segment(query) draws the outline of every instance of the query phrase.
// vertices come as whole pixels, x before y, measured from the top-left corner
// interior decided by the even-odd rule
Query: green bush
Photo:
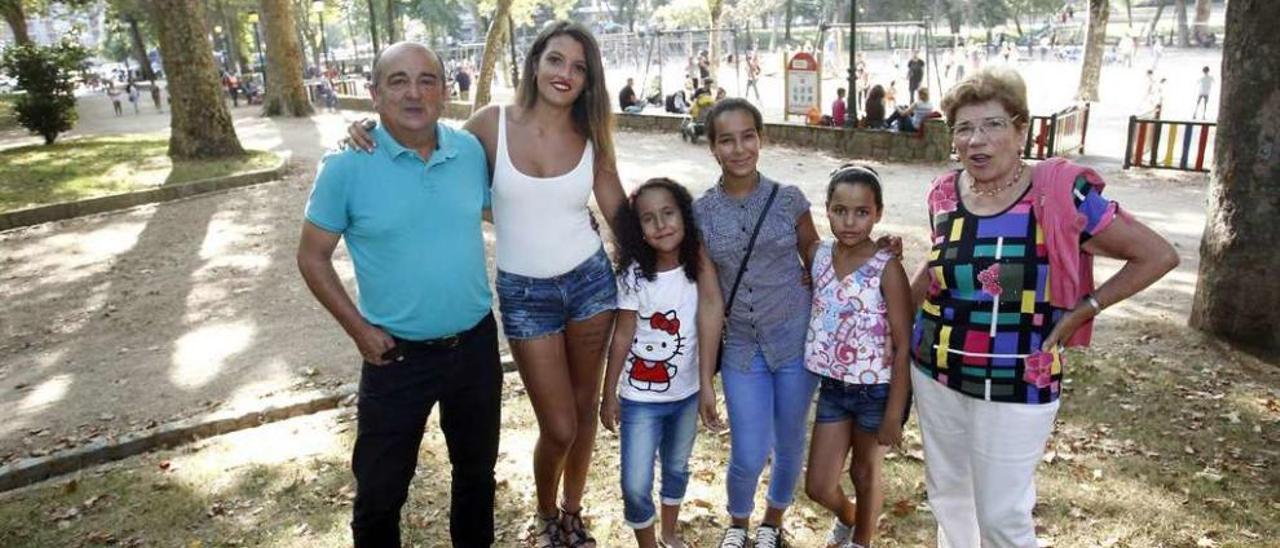
[[[40,46],[29,44],[11,47],[6,50],[0,64],[6,71],[18,79],[19,85],[26,93],[18,96],[14,106],[18,123],[33,133],[41,135],[47,144],[52,144],[59,134],[72,128],[77,118],[75,103],[73,76],[87,56],[87,51],[79,45],[69,40],[52,46]]]

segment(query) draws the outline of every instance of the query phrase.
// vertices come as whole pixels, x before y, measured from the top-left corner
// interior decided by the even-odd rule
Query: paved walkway
[[[301,217],[317,158],[343,134],[346,122],[365,113],[320,114],[309,119],[265,119],[256,117],[256,107],[235,109],[237,132],[245,146],[291,153],[297,168],[283,181],[0,234],[0,301],[6,305],[0,320],[0,413],[8,418],[0,426],[0,462],[75,445],[95,436],[137,430],[158,422],[212,412],[253,409],[279,398],[355,380],[358,356],[344,334],[308,293],[297,274],[293,258]],[[1109,193],[1174,241],[1184,258],[1183,267],[1139,299],[1107,314],[1105,334],[1116,336],[1154,324],[1184,324],[1195,282],[1199,238],[1203,228],[1204,177],[1146,172],[1121,173],[1108,169]],[[650,176],[668,175],[701,193],[718,173],[705,147],[683,144],[677,136],[622,132],[617,137],[624,184],[633,185]],[[922,196],[930,178],[946,166],[884,166],[887,212],[881,230],[906,235],[909,266],[923,254],[926,223]],[[825,154],[773,147],[762,153],[762,171],[802,186],[815,205],[815,219],[825,233],[821,209],[827,172],[842,161]],[[70,136],[165,131],[169,117],[149,109],[115,119],[105,98],[96,96],[81,98],[81,123]],[[0,134],[0,148],[35,140]],[[340,272],[350,283],[350,268],[342,251]]]

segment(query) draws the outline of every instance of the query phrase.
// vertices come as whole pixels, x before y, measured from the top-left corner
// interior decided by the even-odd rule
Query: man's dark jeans
[[[426,419],[437,401],[441,408],[440,422],[452,467],[450,528],[453,547],[489,547],[494,541],[494,469],[498,451],[502,379],[502,372],[498,355],[496,322],[491,314],[465,333],[455,348],[430,347],[397,341],[405,350],[403,361],[377,366],[365,363],[361,373],[358,404],[358,428],[352,463],[357,486],[352,525],[355,547],[400,547],[400,514],[415,470]]]

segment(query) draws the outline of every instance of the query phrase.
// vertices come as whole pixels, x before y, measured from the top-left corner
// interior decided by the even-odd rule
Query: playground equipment
[[[931,22],[927,19],[916,21],[903,21],[844,24],[823,24],[820,28],[819,45],[828,45],[827,33],[834,33],[834,52],[825,47],[820,48],[819,62],[825,67],[831,67],[836,75],[842,69],[847,75],[850,97],[856,97],[857,84],[854,80],[855,75],[849,64],[857,52],[865,50],[914,51],[923,50],[926,73],[921,85],[930,86],[931,75],[936,85],[935,90],[942,90],[942,75],[938,67],[937,53],[932,46]],[[856,119],[860,106],[857,101],[850,101],[849,114]],[[853,39],[846,37],[853,28]],[[834,59],[822,57],[833,55]]]
[[[1158,105],[1153,111],[1139,115],[1130,116],[1123,168],[1140,167],[1208,172],[1210,160],[1207,155],[1211,151],[1216,131],[1216,123],[1206,121],[1160,120],[1160,108]]]

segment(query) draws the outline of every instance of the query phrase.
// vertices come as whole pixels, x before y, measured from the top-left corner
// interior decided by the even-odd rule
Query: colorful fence
[[[1211,153],[1216,131],[1216,123],[1203,121],[1160,120],[1158,108],[1152,117],[1130,116],[1124,163],[1124,168],[1141,167],[1208,172],[1211,166]]]
[[[362,79],[346,79],[334,81],[334,86],[338,95],[366,97],[367,93],[366,82]]]
[[[1072,106],[1047,116],[1032,115],[1022,157],[1029,159],[1042,159],[1074,153],[1083,154],[1087,135],[1090,107],[1089,103]]]

